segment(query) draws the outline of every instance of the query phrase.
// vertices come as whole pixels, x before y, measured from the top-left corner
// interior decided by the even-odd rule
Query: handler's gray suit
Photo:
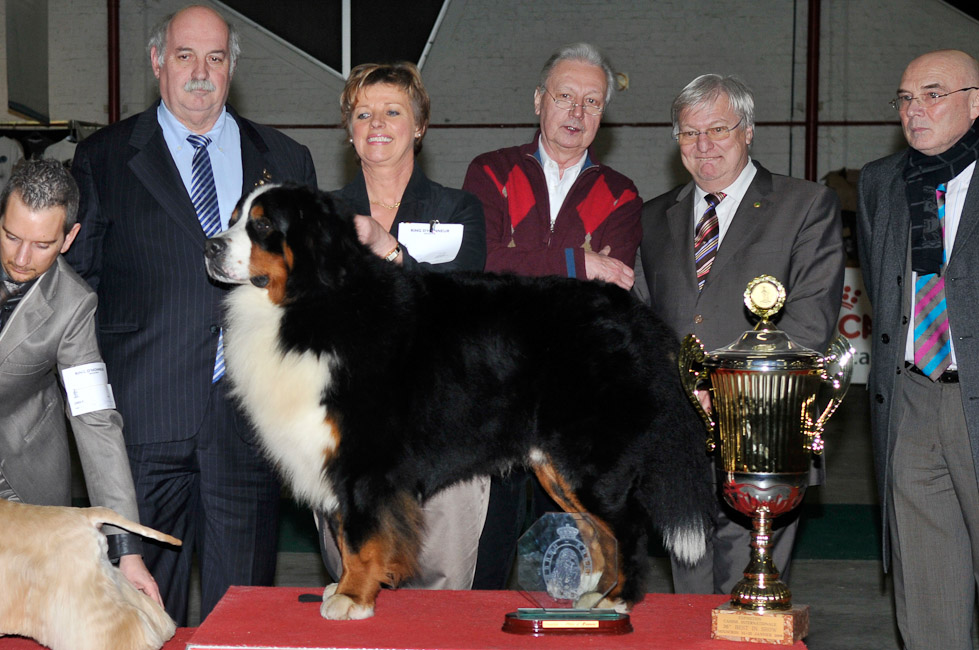
[[[694,181],[646,202],[642,214],[643,238],[637,263],[636,294],[650,304],[656,314],[674,329],[679,338],[694,332],[709,352],[734,341],[757,320],[743,305],[743,293],[749,281],[763,274],[775,276],[785,287],[788,298],[775,323],[797,343],[823,353],[834,334],[841,303],[845,260],[838,198],[831,190],[815,183],[773,174],[753,160],[756,172],[719,247],[704,286],[699,293],[694,258]],[[674,564],[674,588],[679,593],[730,593],[749,561],[749,528],[723,520],[706,557],[692,569]],[[786,574],[798,519],[776,531],[775,563],[778,569]]]
[[[960,541],[957,550],[925,540],[910,541],[911,548],[921,547],[922,553],[903,553],[904,572],[925,573],[932,588],[941,591],[941,595],[926,595],[923,600],[933,611],[918,607],[897,616],[904,636],[921,628],[913,621],[905,628],[905,615],[931,622],[928,628],[957,629],[966,636],[961,645],[932,638],[915,641],[905,638],[909,646],[919,643],[924,647],[971,647],[971,632],[979,551],[979,484],[947,485],[952,462],[971,456],[974,474],[979,461],[979,261],[979,163],[973,172],[944,275],[947,311],[958,370],[959,384],[933,384],[924,378],[911,375],[904,366],[912,287],[909,257],[910,218],[904,173],[909,150],[866,164],[861,173],[858,191],[858,238],[864,282],[873,307],[872,361],[868,388],[877,486],[882,507],[884,567],[899,549],[892,548],[891,536],[895,531],[892,476],[895,445],[904,442],[904,458],[931,468],[936,477],[925,487],[930,498],[953,493],[953,512],[939,511],[937,499],[930,513],[902,512],[905,520],[899,533],[907,540],[910,534],[928,535],[930,517],[939,517],[946,532]],[[926,453],[918,460],[908,450],[910,435],[901,440],[897,433],[908,416],[900,398],[915,388],[912,384],[923,385],[934,401],[920,406],[928,422],[965,427],[967,435],[940,450],[948,461],[948,472],[930,465]],[[960,399],[944,400],[946,392],[955,397],[960,391]],[[899,576],[895,575],[895,589],[902,589]]]
[[[97,299],[93,291],[59,255],[54,265],[41,275],[16,307],[0,334],[0,471],[15,494],[24,502],[42,505],[71,505],[71,492],[69,448],[65,420],[65,401],[60,379],[61,369],[102,361],[96,341],[94,315]],[[109,409],[69,417],[81,460],[90,500],[95,505],[106,506],[134,521],[139,521],[135,494],[122,434],[122,419],[117,411]]]

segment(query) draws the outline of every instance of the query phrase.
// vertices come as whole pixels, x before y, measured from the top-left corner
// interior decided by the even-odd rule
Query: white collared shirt
[[[538,145],[538,149],[541,159],[547,185],[550,214],[550,221],[552,230],[558,214],[570,190],[581,171],[588,153],[583,153],[580,159],[561,174],[558,164],[548,156],[543,146]]]
[[[733,183],[722,191],[726,196],[715,208],[718,220],[718,248],[719,248],[741,202],[757,172],[757,169],[749,157],[747,164]],[[709,206],[705,198],[708,192],[695,185],[694,208],[693,212],[694,230]]]
[[[976,162],[974,162],[946,184],[945,205],[945,213],[943,221],[943,237],[946,261],[951,259],[955,238],[972,176],[975,170]],[[912,317],[909,324],[906,343],[905,360],[910,363],[914,364],[914,322]],[[957,365],[953,334],[950,327],[949,332],[951,347],[951,361],[949,369],[957,369]],[[911,314],[914,314],[915,302],[914,287],[916,286],[918,274],[912,271],[911,278]]]
[[[207,148],[210,160],[218,198],[220,216],[223,230],[227,229],[231,213],[242,195],[243,175],[241,152],[240,131],[237,122],[228,116],[227,109],[223,109],[211,130],[205,134],[211,141]],[[175,117],[161,100],[159,105],[157,117],[169,150],[183,182],[189,193],[192,186],[192,164],[195,148],[186,139],[192,132]]]

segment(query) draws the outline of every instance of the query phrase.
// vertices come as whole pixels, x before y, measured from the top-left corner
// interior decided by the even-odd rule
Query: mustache
[[[203,80],[188,80],[183,87],[184,91],[188,92],[201,91],[212,92],[216,90],[216,88],[213,83],[205,79]]]

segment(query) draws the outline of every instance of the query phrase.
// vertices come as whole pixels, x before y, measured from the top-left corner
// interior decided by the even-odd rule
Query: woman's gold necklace
[[[368,200],[371,204],[379,206],[389,210],[393,210],[399,208],[401,204],[401,200],[397,202],[392,205],[386,204],[382,202],[373,200]]]

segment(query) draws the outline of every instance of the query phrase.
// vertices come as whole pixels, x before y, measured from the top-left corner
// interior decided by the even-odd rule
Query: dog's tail
[[[85,514],[93,526],[99,528],[104,524],[109,524],[154,540],[165,542],[175,546],[182,546],[181,540],[143,525],[136,523],[108,508],[100,507],[92,507],[84,509]]]
[[[664,548],[683,564],[692,565],[704,555],[715,524],[715,517],[719,506],[712,480],[713,471],[706,449],[706,431],[704,425],[683,393],[678,389],[675,396],[664,405],[660,431],[643,482],[638,486],[641,500],[645,504],[653,524],[662,532]]]

